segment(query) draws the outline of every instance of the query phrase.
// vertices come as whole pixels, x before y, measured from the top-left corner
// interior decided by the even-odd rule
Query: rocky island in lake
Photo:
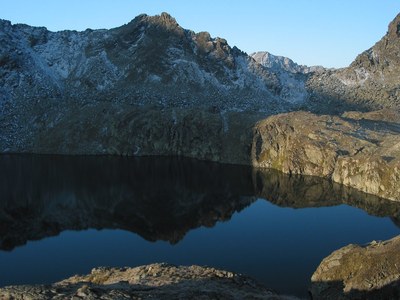
[[[301,66],[289,59],[264,52],[249,54],[229,45],[224,38],[212,38],[208,32],[195,32],[182,28],[172,16],[165,13],[156,16],[140,15],[127,24],[114,29],[52,32],[43,27],[36,27],[0,20],[0,164],[4,176],[0,175],[0,189],[5,200],[0,203],[0,249],[9,251],[30,241],[57,235],[62,231],[92,228],[125,229],[151,241],[164,240],[173,244],[179,242],[189,230],[203,226],[211,227],[219,221],[228,219],[262,197],[281,207],[314,207],[344,204],[361,208],[373,216],[388,216],[399,225],[400,179],[400,14],[391,22],[386,35],[371,48],[360,54],[349,67],[340,69]],[[23,285],[0,288],[0,299],[41,299],[73,297],[93,299],[141,298],[262,299],[292,299],[266,288],[247,276],[207,267],[152,264],[133,268],[95,268],[89,275],[75,276],[50,285]],[[400,297],[400,249],[399,236],[385,242],[377,241],[365,246],[349,245],[334,252],[322,261],[311,279],[310,292],[315,299],[392,299]],[[148,175],[140,173],[142,166],[134,157],[176,156],[236,165],[243,177],[239,182],[217,166],[184,167],[176,172],[180,182],[173,181],[170,172],[175,166],[168,163],[146,168],[159,176],[172,179],[158,190],[152,182],[140,181]],[[131,167],[125,174],[112,162],[105,160],[102,168],[107,168],[106,174],[92,165],[89,158],[77,158],[82,169],[75,169],[60,156],[49,163],[41,156],[18,158],[18,154],[133,156],[123,164]],[[61,201],[69,191],[75,201],[67,205]],[[90,170],[90,174],[98,173],[98,180],[91,180],[83,170]],[[196,169],[196,178],[188,182],[189,174]],[[206,188],[199,189],[196,180],[205,184]]]

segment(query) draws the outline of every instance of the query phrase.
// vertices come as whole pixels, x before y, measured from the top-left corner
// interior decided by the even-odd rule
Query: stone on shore
[[[323,260],[313,275],[312,280],[311,294],[313,295],[313,299],[333,299],[337,300],[346,299],[400,299],[400,235],[390,240],[382,242],[378,242],[374,241],[365,246],[360,246],[352,244],[335,251]]]

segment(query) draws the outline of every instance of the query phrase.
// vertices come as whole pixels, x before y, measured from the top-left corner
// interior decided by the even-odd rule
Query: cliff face
[[[330,178],[336,182],[357,188],[365,192],[377,195],[394,200],[400,199],[400,193],[398,187],[400,180],[400,114],[393,111],[386,110],[370,113],[349,112],[341,116],[319,116],[304,112],[297,112],[274,116],[259,122],[255,128],[252,149],[252,160],[254,166],[278,169],[286,173],[313,175]]]

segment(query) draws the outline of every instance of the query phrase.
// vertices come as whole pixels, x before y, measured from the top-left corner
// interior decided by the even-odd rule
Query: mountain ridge
[[[369,50],[365,51],[347,68],[312,71],[281,58],[269,56],[271,65],[264,58],[264,65],[221,38],[213,38],[206,32],[197,33],[183,28],[167,12],[157,16],[140,15],[125,25],[111,29],[51,32],[44,28],[0,22],[0,152],[5,153],[77,154],[146,155],[176,155],[221,162],[254,165],[253,153],[260,153],[264,146],[290,148],[289,140],[277,138],[286,132],[292,137],[290,121],[283,125],[275,141],[262,140],[267,134],[258,135],[257,131],[260,121],[274,115],[308,110],[318,126],[322,126],[319,136],[335,127],[321,115],[341,115],[349,111],[365,112],[386,108],[394,111],[400,109],[400,40],[399,36],[400,16],[396,17],[391,23],[387,34]],[[381,192],[379,187],[384,179],[380,174],[397,170],[397,160],[390,161],[390,168],[381,171],[381,157],[370,156],[365,162],[366,177],[372,172],[367,161],[377,159],[374,180],[367,188],[364,182],[348,180],[349,173],[338,174],[340,181],[380,195],[392,194],[392,190]],[[358,145],[361,138],[371,150],[377,147],[384,157],[390,157],[398,150],[385,148],[388,143],[370,145],[370,134],[383,141],[387,139],[378,129],[389,129],[397,136],[397,118],[392,122],[384,122],[369,133],[351,136],[348,145]],[[284,169],[281,161],[271,164],[282,171],[321,175],[310,157],[303,155],[304,149],[300,148],[296,154],[301,160],[288,163]],[[359,149],[349,149],[331,152],[333,161],[358,157]],[[335,145],[345,145],[342,135],[335,135]],[[353,120],[351,128],[363,128],[358,120]],[[266,157],[257,158],[257,165],[264,166]],[[322,144],[313,140],[313,146],[320,148]],[[287,116],[304,118],[302,113]],[[332,176],[332,172],[323,172],[323,176]],[[298,124],[297,128],[305,128],[306,124]],[[385,115],[382,110],[377,116]],[[301,137],[297,132],[292,136]]]

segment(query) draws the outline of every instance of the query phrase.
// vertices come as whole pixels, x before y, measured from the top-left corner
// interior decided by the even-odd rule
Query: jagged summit
[[[131,26],[136,26],[139,24],[143,26],[153,26],[159,28],[157,29],[161,29],[169,31],[183,31],[183,29],[178,23],[175,18],[174,18],[169,14],[165,12],[164,12],[160,15],[150,16],[146,14],[143,14],[139,15],[126,25],[116,28],[114,29],[122,28],[126,26],[130,27]]]

